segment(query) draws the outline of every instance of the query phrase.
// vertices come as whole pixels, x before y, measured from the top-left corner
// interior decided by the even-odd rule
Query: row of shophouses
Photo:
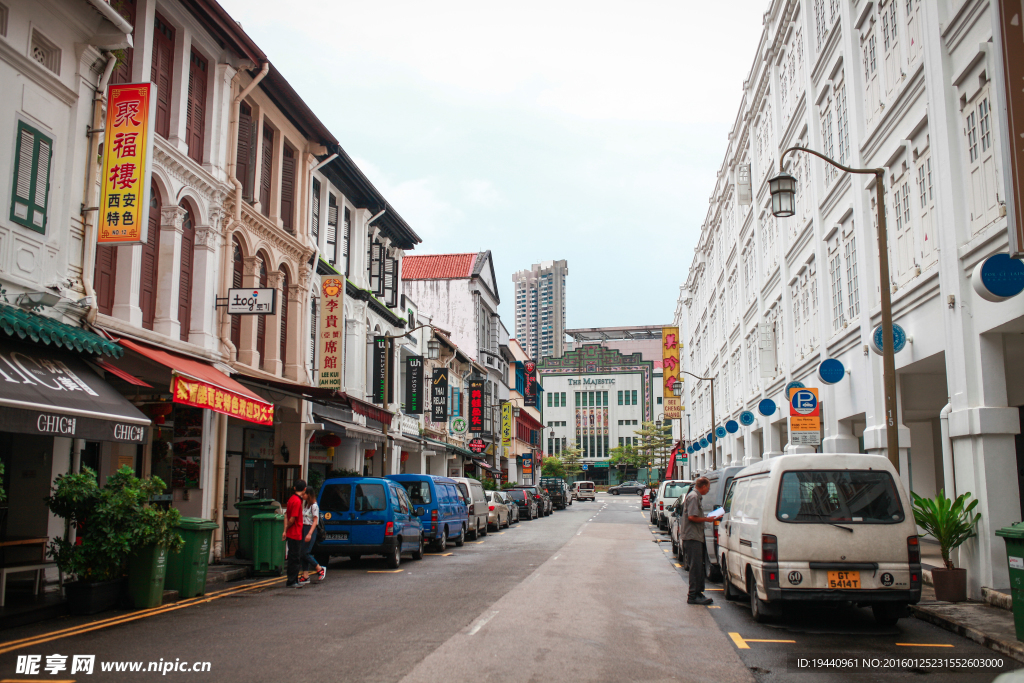
[[[750,410],[757,419],[689,457],[692,472],[745,464],[791,451],[887,453],[881,356],[869,350],[871,334],[880,323],[880,287],[890,287],[894,321],[906,331],[907,344],[896,356],[900,474],[906,487],[924,496],[970,492],[980,500],[979,535],[962,548],[958,566],[967,566],[971,595],[978,597],[981,586],[1009,586],[1004,548],[994,531],[1021,518],[1024,447],[1020,435],[1024,396],[1024,303],[1020,297],[996,304],[982,299],[971,285],[975,266],[994,254],[1007,253],[1006,180],[995,92],[994,3],[983,0],[773,0],[764,15],[764,27],[754,62],[749,72],[693,260],[679,297],[674,321],[683,328],[685,370],[714,379],[715,420],[720,426]],[[797,179],[796,214],[785,219],[772,216],[767,180],[778,173],[781,152],[796,145],[817,150],[850,167],[884,168],[890,278],[880,281],[874,176],[846,174],[801,151],[785,155],[783,167]],[[787,386],[792,382],[819,388],[822,418],[820,447],[790,445]],[[711,385],[686,378],[684,402],[693,440],[711,431]],[[842,362],[846,376],[832,386],[818,379],[819,364],[829,358]],[[766,418],[756,408],[763,399],[771,399],[780,409]]]
[[[216,520],[214,555],[224,554],[240,498],[267,497],[283,500],[294,480],[319,481],[334,470],[375,475],[410,472],[518,479],[518,460],[539,448],[540,415],[522,400],[525,354],[497,317],[498,291],[489,252],[413,257],[420,238],[378,191],[263,52],[214,0],[5,0],[0,5],[0,119],[0,159],[7,159],[0,190],[12,205],[0,214],[0,453],[4,468],[1,534],[53,537],[64,529],[42,504],[54,478],[89,465],[103,479],[126,464],[141,476],[159,475],[169,486],[165,500],[187,515]],[[96,247],[99,203],[108,84],[156,83],[154,139],[149,175],[148,233],[144,244]],[[447,420],[405,412],[407,369],[413,356],[423,357],[425,378],[438,367],[450,373]],[[274,289],[277,303],[272,315],[230,315],[226,306],[230,289]],[[374,338],[393,337],[388,362],[392,396],[375,403],[372,396]],[[465,389],[470,378],[485,380],[483,433],[467,434]],[[511,441],[500,448],[498,410],[505,401],[515,406]],[[319,341],[330,342],[333,386],[321,387]],[[471,437],[482,437],[491,445],[480,455],[466,449]],[[328,293],[343,304],[325,316],[319,306]]]

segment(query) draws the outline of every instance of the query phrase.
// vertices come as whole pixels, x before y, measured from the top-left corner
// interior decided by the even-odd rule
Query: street
[[[426,682],[442,680],[487,681],[823,681],[864,680],[864,672],[802,673],[788,667],[789,656],[812,656],[1001,658],[990,650],[911,617],[890,628],[876,626],[868,610],[830,610],[790,615],[771,625],[755,625],[745,603],[726,603],[713,583],[708,593],[716,599],[711,608],[686,605],[686,575],[669,556],[667,539],[650,525],[637,497],[600,495],[596,502],[579,502],[546,518],[524,522],[442,554],[432,553],[419,562],[404,560],[399,570],[387,570],[382,559],[333,560],[324,583],[288,591],[277,578],[234,584],[202,599],[150,611],[106,613],[90,619],[68,618],[0,632],[0,680],[55,680],[41,669],[38,676],[14,675],[18,655],[67,655],[96,655],[96,667],[92,675],[62,676],[61,680],[129,681],[195,679],[256,682],[296,679]],[[132,673],[100,671],[102,663],[117,662],[174,662],[210,662],[209,673]],[[933,681],[991,681],[998,671],[990,669],[928,674]],[[886,670],[886,680],[911,680],[925,671]],[[1004,671],[1017,667],[1013,660],[1002,656]]]

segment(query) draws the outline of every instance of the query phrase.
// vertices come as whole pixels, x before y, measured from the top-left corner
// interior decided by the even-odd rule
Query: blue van
[[[468,527],[468,513],[467,504],[457,482],[453,479],[441,476],[420,474],[389,475],[385,478],[400,483],[406,490],[414,506],[424,508],[421,522],[425,538],[432,540],[437,550],[444,551],[449,541],[461,548],[464,544]]]
[[[420,519],[426,510],[413,505],[404,487],[388,479],[367,477],[327,479],[320,489],[318,504],[325,528],[325,538],[317,540],[313,553],[322,566],[327,566],[331,556],[345,555],[356,561],[363,555],[384,555],[390,568],[399,567],[402,553],[411,553],[412,559],[419,560],[423,557],[425,542]]]

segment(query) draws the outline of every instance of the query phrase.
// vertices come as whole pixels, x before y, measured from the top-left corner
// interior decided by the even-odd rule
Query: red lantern
[[[402,451],[401,454],[400,461],[403,463],[407,462],[409,458],[409,453],[405,451]]]
[[[320,438],[320,441],[323,446],[327,448],[334,448],[340,445],[342,440],[338,435],[333,433],[330,433]]]
[[[169,415],[173,410],[173,405],[170,403],[160,403],[156,404],[151,404],[147,405],[147,410],[153,417],[163,417]]]

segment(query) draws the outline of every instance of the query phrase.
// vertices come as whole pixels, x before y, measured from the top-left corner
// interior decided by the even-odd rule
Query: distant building
[[[530,269],[516,272],[512,277],[515,288],[515,336],[529,356],[535,359],[562,355],[566,316],[565,299],[568,268],[566,259],[535,264]]]

